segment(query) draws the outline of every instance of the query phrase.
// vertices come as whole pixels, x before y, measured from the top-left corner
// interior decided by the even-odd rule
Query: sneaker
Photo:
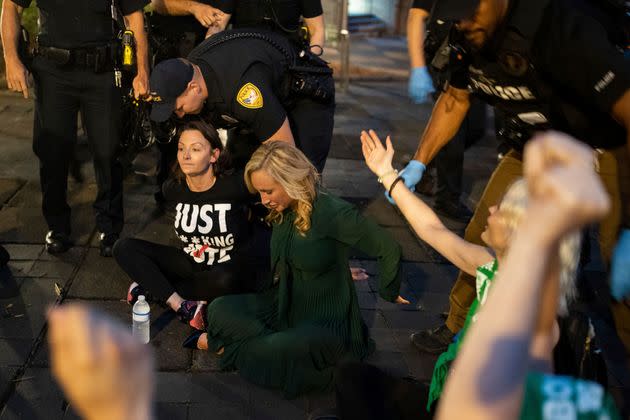
[[[147,302],[150,302],[150,297],[144,288],[134,281],[129,287],[128,290],[126,299],[128,304],[133,306],[137,300],[139,295],[144,295]]]
[[[199,301],[197,304],[194,314],[192,318],[189,322],[189,325],[193,328],[201,331],[205,331],[206,326],[207,303]]]
[[[197,310],[198,303],[195,301],[186,300],[181,303],[180,307],[176,312],[180,320],[185,323],[189,323],[194,317]]]
[[[432,330],[425,330],[414,333],[410,336],[411,343],[421,352],[432,354],[439,354],[445,351],[453,340],[455,334],[449,330],[446,325],[442,325]]]

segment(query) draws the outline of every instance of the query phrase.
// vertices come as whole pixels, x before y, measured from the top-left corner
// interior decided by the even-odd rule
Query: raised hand
[[[106,317],[79,304],[71,304],[49,310],[49,341],[52,371],[72,404],[83,418],[92,420],[133,418],[149,419],[153,386],[153,361],[150,347],[142,344],[130,334],[129,328],[124,328]]]
[[[386,147],[384,147],[380,139],[374,130],[370,130],[366,131],[362,131],[361,134],[362,152],[366,163],[369,169],[376,175],[380,177],[388,173],[393,173],[393,169],[392,162],[394,154],[394,150],[389,135],[386,139]]]
[[[604,217],[610,208],[610,200],[594,168],[593,151],[587,146],[561,133],[548,132],[531,140],[525,148],[524,163],[524,171],[531,199],[530,207],[544,210],[546,216],[539,221],[548,226],[549,234],[560,236]]]

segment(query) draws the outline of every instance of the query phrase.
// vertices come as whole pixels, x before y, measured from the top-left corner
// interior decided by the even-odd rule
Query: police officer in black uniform
[[[271,140],[280,140],[292,143],[302,150],[320,172],[323,170],[331,143],[334,114],[334,84],[330,70],[324,62],[307,53],[302,55],[305,59],[297,59],[298,51],[286,38],[270,32],[239,30],[221,32],[209,38],[192,51],[188,58],[167,60],[157,65],[151,76],[152,95],[154,100],[151,118],[158,122],[166,120],[174,113],[180,118],[188,114],[199,114],[218,128],[238,128],[249,132],[259,143]],[[304,73],[293,68],[295,63],[299,64]],[[240,139],[229,139],[228,148],[231,142]]]
[[[215,28],[222,14],[221,10],[215,8],[209,5],[210,0],[187,1],[175,0],[151,0],[153,11],[149,19],[151,26],[152,35],[156,35],[160,38],[167,38],[169,44],[174,44],[176,51],[170,51],[166,54],[158,53],[154,63],[170,58],[181,57],[186,57],[190,51],[207,37],[210,27]],[[210,35],[217,30],[212,29]]]
[[[469,110],[471,93],[476,95],[502,113],[505,123],[500,134],[512,144],[512,149],[502,160],[490,179],[473,217],[466,230],[466,240],[481,244],[480,236],[489,214],[488,208],[497,203],[511,182],[522,175],[521,154],[525,142],[537,131],[551,128],[566,132],[597,149],[599,173],[613,203],[612,211],[600,225],[599,242],[604,261],[609,261],[620,227],[628,225],[630,210],[629,139],[630,119],[630,65],[614,42],[609,25],[594,17],[602,10],[598,3],[582,0],[438,0],[433,13],[436,18],[457,22],[442,53],[450,59],[448,63],[450,74],[449,87],[438,99],[430,121],[422,137],[414,159],[426,165],[453,136]],[[446,324],[435,329],[412,334],[412,341],[420,350],[435,353],[442,352],[462,326],[469,307],[475,295],[474,279],[461,273],[450,294],[450,311]]]
[[[112,8],[112,0],[68,0],[62,1],[38,0],[39,18],[38,46],[32,64],[32,71],[35,82],[35,105],[33,150],[40,160],[40,175],[43,197],[43,213],[50,230],[46,236],[46,248],[49,253],[64,253],[72,244],[70,237],[71,222],[70,209],[67,203],[67,179],[69,163],[77,137],[77,115],[80,110],[94,158],[94,165],[98,191],[94,205],[97,227],[100,232],[100,248],[102,256],[111,256],[111,249],[123,227],[122,169],[116,158],[120,137],[120,109],[121,103],[120,72],[115,71],[116,38],[118,31],[112,10],[119,12],[125,17],[134,35],[137,52],[137,74],[132,82],[136,96],[148,94],[148,81],[147,44],[142,10],[148,0],[122,0]],[[28,95],[28,72],[17,53],[21,11],[30,4],[32,0],[4,0],[2,8],[2,38],[5,56],[7,81],[10,89]]]
[[[458,132],[450,142],[438,153],[433,162],[436,168],[437,176],[437,184],[433,208],[438,214],[455,219],[466,221],[473,215],[460,200],[463,186],[463,175],[464,151],[478,141],[485,133],[486,117],[486,104],[474,98],[471,108]],[[430,19],[429,14],[436,0],[414,0],[410,9],[407,26],[407,33],[411,68],[409,84],[409,95],[413,102],[418,104],[427,102],[432,96],[436,98],[440,94],[435,92],[434,85],[440,92],[444,87],[443,76],[435,71],[431,64],[435,53],[439,46],[448,35],[449,23]],[[422,177],[424,170],[418,163],[416,175]],[[404,179],[408,183],[417,183],[408,176]],[[429,32],[425,43],[425,26]],[[409,175],[409,168],[405,174]]]
[[[309,40],[314,52],[321,54],[325,39],[325,28],[321,0],[202,0],[183,2],[176,0],[153,0],[153,4],[159,12],[177,15],[182,14],[191,14],[203,25],[208,28],[208,36],[223,30],[230,24],[235,28],[256,28],[275,31],[298,41],[301,34],[302,17],[309,33]]]

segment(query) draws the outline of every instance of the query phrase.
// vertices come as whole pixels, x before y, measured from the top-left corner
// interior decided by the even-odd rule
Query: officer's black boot
[[[47,234],[45,240],[46,249],[48,253],[53,254],[57,254],[66,252],[69,248],[73,246],[73,243],[67,234],[62,233],[51,230]]]
[[[119,238],[119,234],[109,234],[101,233],[100,238],[100,255],[104,257],[113,257],[113,248],[115,243]]]

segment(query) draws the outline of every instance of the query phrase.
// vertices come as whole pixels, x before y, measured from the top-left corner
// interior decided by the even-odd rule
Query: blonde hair
[[[311,215],[319,181],[319,176],[316,169],[304,154],[295,147],[287,143],[279,141],[273,141],[262,145],[255,151],[246,165],[244,174],[245,182],[249,191],[253,193],[257,191],[252,184],[251,177],[253,172],[263,170],[276,181],[280,184],[290,198],[294,200],[293,209],[296,214],[294,224],[300,235],[304,236],[311,226]],[[283,213],[270,208],[270,212],[266,219],[270,223],[282,223]]]
[[[577,294],[575,281],[581,246],[581,235],[579,231],[575,231],[565,235],[560,242],[559,247],[559,279],[560,283],[559,298],[557,314],[563,316],[568,315],[568,306],[575,298]],[[527,207],[528,201],[528,193],[527,184],[524,179],[519,179],[512,184],[504,196],[500,204],[501,216],[504,222],[510,231],[510,234],[514,232],[520,223]]]

